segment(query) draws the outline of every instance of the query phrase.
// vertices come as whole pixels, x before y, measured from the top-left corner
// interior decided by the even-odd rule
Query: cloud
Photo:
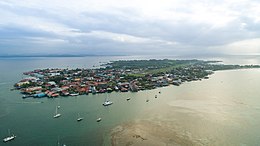
[[[233,54],[238,55],[242,54],[247,55],[259,55],[260,53],[260,38],[252,38],[254,39],[250,39],[234,42],[233,42],[229,44],[227,44],[217,48],[215,47],[212,49],[216,49],[220,48],[228,54]]]
[[[260,31],[260,2],[256,0],[160,0],[134,0],[130,1],[122,0],[112,0],[108,1],[102,0],[77,0],[73,1],[55,0],[25,0],[21,1],[11,0],[2,0],[0,3],[0,49],[2,54],[6,53],[11,54],[15,52],[22,53],[34,52],[43,53],[51,49],[55,53],[90,53],[88,52],[119,54],[149,54],[168,53],[181,54],[203,52],[203,54],[210,53],[220,53],[241,54],[245,53],[260,54],[258,43]]]

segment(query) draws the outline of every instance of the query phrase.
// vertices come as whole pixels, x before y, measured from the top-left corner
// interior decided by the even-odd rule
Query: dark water
[[[57,145],[58,141],[62,144],[69,146],[92,145],[110,145],[109,138],[109,133],[112,128],[119,124],[139,118],[141,113],[156,106],[156,102],[152,102],[148,105],[144,101],[148,98],[154,96],[160,89],[135,93],[112,93],[108,95],[114,103],[112,106],[104,107],[101,105],[106,95],[105,94],[97,95],[86,95],[75,97],[71,97],[52,99],[22,99],[19,91],[10,91],[14,83],[23,78],[22,72],[40,68],[89,68],[100,65],[100,63],[114,60],[129,59],[149,59],[153,58],[186,59],[193,59],[194,57],[158,56],[119,56],[107,57],[103,57],[45,58],[0,58],[0,65],[1,70],[0,75],[0,138],[4,138],[7,134],[8,129],[17,135],[16,139],[9,143],[0,143],[0,145],[33,146],[31,145],[46,146]],[[249,141],[259,142],[259,136],[252,137],[255,135],[260,135],[260,130],[258,124],[260,120],[259,114],[260,104],[259,100],[260,94],[256,87],[260,87],[259,82],[260,74],[259,70],[254,70],[245,73],[240,71],[228,73],[223,72],[219,74],[215,74],[213,79],[208,80],[211,82],[203,82],[203,85],[189,83],[191,89],[202,86],[208,87],[216,85],[220,80],[223,82],[227,81],[233,84],[229,84],[229,90],[225,90],[225,95],[231,95],[236,100],[246,99],[243,103],[248,105],[246,109],[241,108],[229,109],[225,112],[235,115],[243,114],[242,119],[251,123],[248,128],[244,126],[243,130],[247,130],[246,133],[250,133],[248,138],[244,138]],[[201,59],[214,60],[222,60],[226,63],[231,64],[260,64],[260,56],[233,56],[231,57],[218,57],[210,58],[206,57]],[[185,86],[184,87],[176,88],[171,87],[163,88],[162,91],[170,94],[165,95],[164,101],[172,101],[170,96],[172,91],[181,92]],[[62,115],[59,119],[53,119],[53,115],[58,102],[61,106],[60,111]],[[189,90],[189,96],[199,95],[201,88],[197,90]],[[78,112],[85,119],[81,122],[76,121]],[[98,117],[103,117],[100,123],[95,122]],[[251,83],[246,86],[239,87],[247,81]],[[128,96],[132,98],[130,102],[125,101]],[[181,106],[188,104],[178,101]],[[216,90],[216,92],[223,93],[223,91]],[[242,137],[247,136],[243,133]],[[231,81],[229,77],[233,77]]]

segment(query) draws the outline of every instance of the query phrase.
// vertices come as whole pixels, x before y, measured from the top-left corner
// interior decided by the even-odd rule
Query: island
[[[137,92],[141,90],[149,90],[171,85],[179,86],[185,82],[196,81],[204,79],[208,79],[210,75],[214,73],[214,71],[236,69],[260,68],[260,65],[226,65],[221,63],[221,61],[186,60],[175,60],[163,59],[161,60],[152,59],[148,60],[127,60],[111,61],[108,63],[102,64],[100,68],[87,69],[85,68],[67,69],[69,68],[58,68],[36,69],[35,70],[23,73],[27,77],[14,84],[14,89],[20,90],[24,98],[32,97],[37,98],[47,97],[52,98],[63,96],[71,96],[106,93],[117,92]]]

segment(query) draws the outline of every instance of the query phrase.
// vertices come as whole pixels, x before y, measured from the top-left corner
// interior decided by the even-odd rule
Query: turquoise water
[[[34,145],[41,146],[56,146],[59,139],[60,144],[66,144],[67,146],[94,145],[110,145],[109,138],[110,130],[117,125],[141,118],[143,113],[171,103],[173,100],[172,106],[186,108],[185,105],[191,109],[199,112],[201,106],[214,113],[210,113],[212,120],[221,119],[219,125],[226,125],[226,123],[232,123],[232,125],[222,127],[220,134],[214,132],[215,137],[222,138],[223,133],[229,133],[231,142],[235,143],[242,144],[241,139],[248,145],[255,145],[260,142],[260,129],[259,125],[260,119],[260,93],[258,88],[260,87],[260,70],[229,71],[219,72],[213,75],[210,79],[199,82],[191,82],[179,87],[172,86],[165,88],[135,93],[114,93],[108,94],[109,98],[115,103],[111,106],[103,108],[102,103],[106,96],[105,94],[95,95],[86,95],[75,97],[71,97],[52,99],[45,98],[41,99],[21,99],[22,95],[17,91],[10,91],[14,83],[23,78],[22,72],[40,68],[84,68],[90,68],[94,65],[97,66],[102,62],[123,59],[135,59],[166,58],[162,56],[156,57],[147,56],[143,57],[137,56],[116,56],[112,57],[86,57],[64,58],[0,58],[0,137],[3,138],[7,135],[8,128],[17,135],[16,139],[9,143],[0,143],[0,145],[10,145],[29,146]],[[260,64],[260,60],[259,56],[240,58],[242,57],[225,58],[219,58],[230,64]],[[210,99],[218,99],[216,103],[203,104],[199,103],[193,104],[180,101],[186,99],[192,99],[193,101],[198,99],[205,103]],[[159,90],[163,92],[158,102],[152,101],[146,104],[145,100],[154,96]],[[63,115],[57,119],[52,118],[58,103],[60,103],[60,113]],[[85,119],[80,122],[76,121],[78,112]],[[102,121],[98,123],[96,119],[102,116]],[[126,101],[126,97],[131,97],[130,101]],[[227,144],[228,140],[223,140],[223,144]],[[241,133],[236,136],[236,132]],[[169,58],[177,58],[175,57],[166,57]]]

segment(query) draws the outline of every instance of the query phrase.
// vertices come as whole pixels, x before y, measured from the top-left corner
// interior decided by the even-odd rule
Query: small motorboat
[[[103,119],[99,118],[95,121],[99,122]]]
[[[10,135],[3,139],[3,142],[8,142],[15,139],[16,137],[13,133],[11,136],[10,131],[9,129],[8,131],[8,135]]]

